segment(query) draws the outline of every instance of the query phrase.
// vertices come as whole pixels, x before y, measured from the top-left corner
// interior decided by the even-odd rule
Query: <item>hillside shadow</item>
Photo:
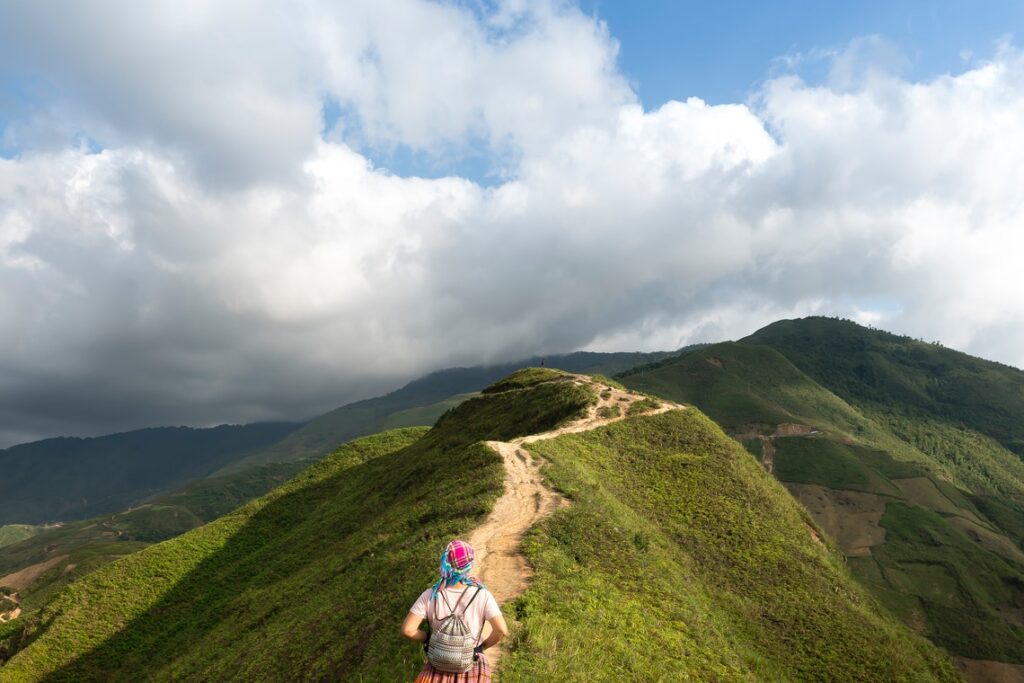
[[[239,638],[278,631],[272,623],[283,612],[294,615],[298,605],[310,605],[310,614],[323,610],[319,591],[300,595],[283,594],[290,578],[316,563],[323,565],[325,554],[343,550],[351,535],[371,522],[387,500],[396,501],[416,482],[415,465],[408,462],[406,448],[355,466],[281,496],[257,512],[217,550],[187,574],[149,609],[127,623],[121,630],[60,669],[44,677],[43,681],[138,681],[152,678],[139,672],[159,672],[171,678],[196,680],[196,673],[171,671],[181,664],[182,654],[224,639],[222,633],[203,645],[221,624],[230,620],[244,625],[250,633],[240,633]],[[258,676],[268,680],[342,680],[344,671],[361,660],[368,635],[386,627],[390,635],[414,596],[385,594],[375,601],[371,617],[350,626],[363,634],[340,649],[328,633],[319,633],[319,642],[303,642],[308,654],[306,661],[280,661]],[[224,648],[217,661],[219,668],[252,679],[247,665],[254,654],[250,647]],[[347,567],[366,559],[364,553],[346,556],[345,566],[324,566],[324,575],[315,578],[327,587]],[[359,488],[376,479],[381,479],[379,489],[361,496]],[[405,476],[381,477],[380,473],[390,469]],[[267,635],[267,650],[281,650]],[[198,674],[200,680],[224,680],[222,676],[207,678],[208,674]],[[319,673],[303,670],[314,662]]]

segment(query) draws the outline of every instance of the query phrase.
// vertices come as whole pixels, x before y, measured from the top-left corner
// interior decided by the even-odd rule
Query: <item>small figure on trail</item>
[[[508,628],[495,598],[476,578],[470,575],[474,558],[474,551],[471,545],[461,540],[452,540],[441,554],[439,580],[421,594],[411,608],[402,625],[402,634],[409,639],[422,643],[428,660],[415,680],[416,683],[491,683],[491,673],[484,650],[494,646],[508,634]],[[490,635],[481,642],[485,622],[491,626]],[[418,629],[425,618],[430,628],[426,632]]]

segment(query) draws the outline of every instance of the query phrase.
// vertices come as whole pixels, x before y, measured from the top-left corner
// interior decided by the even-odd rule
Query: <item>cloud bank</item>
[[[912,83],[865,57],[864,40],[835,55],[832,77],[817,85],[786,74],[770,79],[745,103],[711,106],[694,97],[645,110],[616,66],[617,44],[601,22],[562,2],[507,2],[491,8],[410,0],[304,4],[302,11],[226,1],[106,5],[103,17],[88,3],[0,3],[0,75],[16,94],[0,103],[4,148],[13,150],[0,167],[0,444],[56,433],[95,433],[146,425],[305,417],[433,368],[578,349],[651,349],[740,336],[774,319],[812,313],[843,315],[1019,366],[1024,365],[1024,302],[1016,264],[1024,250],[1024,207],[1015,171],[1024,155],[1024,57],[1009,45],[958,74]],[[490,179],[405,177],[373,163],[396,149],[453,160],[486,149]]]

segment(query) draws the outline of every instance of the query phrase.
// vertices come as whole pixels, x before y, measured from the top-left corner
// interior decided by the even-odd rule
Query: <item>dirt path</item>
[[[468,541],[474,548],[479,577],[501,605],[524,593],[533,571],[521,550],[521,540],[529,528],[561,507],[568,506],[568,501],[547,487],[540,472],[542,461],[530,453],[523,445],[572,433],[588,431],[622,419],[626,416],[629,406],[646,397],[605,385],[585,376],[574,376],[574,382],[593,386],[600,396],[598,404],[589,408],[585,416],[555,430],[521,437],[509,442],[487,442],[502,458],[506,472],[505,489],[486,521],[469,535]],[[649,415],[685,408],[680,405],[659,400],[659,406],[642,414]],[[487,653],[492,670],[496,669],[503,650],[498,646]],[[618,413],[612,416],[613,406],[618,406]],[[485,626],[484,637],[489,634],[489,626]]]
[[[6,594],[0,593],[0,623],[4,623],[16,619],[21,613],[21,609],[19,600],[19,596],[17,592]]]

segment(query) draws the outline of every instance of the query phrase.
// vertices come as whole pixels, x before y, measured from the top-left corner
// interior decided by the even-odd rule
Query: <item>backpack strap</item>
[[[472,603],[480,593],[482,589],[481,587],[477,586],[477,590],[475,592],[473,596],[470,600],[466,605],[463,611],[463,616],[469,608]]]
[[[463,611],[463,615],[467,611],[472,603],[480,593],[483,589],[479,586],[476,586],[477,589],[473,596],[467,604],[465,609]],[[481,628],[477,636],[476,641],[476,645],[479,646],[483,635],[483,627],[481,624]],[[474,659],[475,661],[475,654]]]
[[[450,616],[453,612],[452,607],[446,596],[444,588],[438,592],[442,597],[442,598],[449,610]],[[437,616],[437,610],[435,604],[435,619]],[[458,602],[455,604],[458,605]]]
[[[456,615],[456,610],[460,605],[468,589],[461,593],[458,600],[457,600],[454,609],[448,600],[444,590],[439,591],[449,611],[449,615],[446,619]],[[464,615],[466,610],[475,598],[476,594],[473,597],[467,604],[462,613]],[[437,607],[435,603],[435,618],[437,618]],[[480,592],[478,588],[477,593]]]

